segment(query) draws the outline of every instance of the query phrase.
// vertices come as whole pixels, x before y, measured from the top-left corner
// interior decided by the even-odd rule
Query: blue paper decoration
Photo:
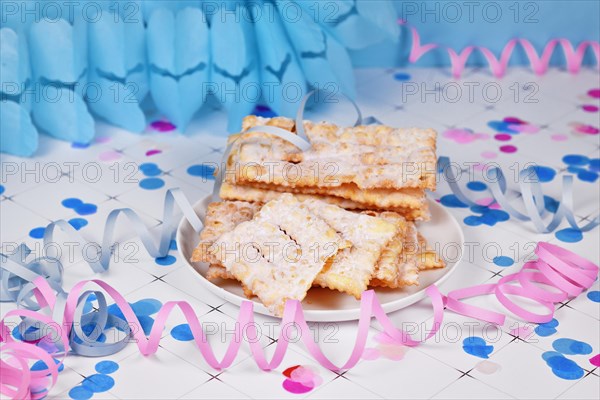
[[[174,1],[137,0],[131,1],[97,2],[88,1],[56,3],[51,7],[44,1],[14,2],[3,4],[0,25],[1,46],[0,97],[0,151],[22,156],[31,156],[37,148],[39,131],[60,139],[80,143],[89,143],[94,137],[94,116],[133,132],[143,132],[147,125],[145,112],[154,108],[183,131],[210,95],[227,110],[229,118],[228,131],[237,131],[240,127],[242,118],[252,112],[257,104],[264,104],[280,115],[293,117],[304,94],[311,89],[337,90],[353,97],[355,93],[351,61],[347,50],[361,49],[383,40],[397,40],[399,35],[395,9],[391,3],[350,0],[331,2],[289,0],[281,1],[225,1],[217,2],[198,0]]]

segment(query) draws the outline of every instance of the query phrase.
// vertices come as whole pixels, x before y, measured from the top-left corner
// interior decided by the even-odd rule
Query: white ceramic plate
[[[381,288],[375,289],[377,296],[385,312],[392,312],[408,306],[425,297],[425,289],[432,284],[441,284],[456,270],[463,252],[464,237],[461,227],[451,214],[434,200],[428,200],[432,216],[431,221],[420,224],[419,231],[446,261],[446,268],[437,270],[423,271],[419,274],[420,285],[402,289],[387,289]],[[360,302],[349,295],[328,289],[312,288],[302,303],[305,317],[307,321],[342,321],[358,319],[360,314]],[[199,283],[216,295],[233,304],[240,305],[246,298],[239,283],[225,279],[217,285],[206,279],[205,275],[208,268],[208,264],[190,262],[191,255],[199,240],[198,236],[184,217],[178,227],[176,238],[179,252],[190,268],[190,273]],[[205,215],[207,206],[211,201],[209,196],[195,204],[194,209],[203,220]],[[254,297],[254,310],[260,314],[270,315],[269,311]]]

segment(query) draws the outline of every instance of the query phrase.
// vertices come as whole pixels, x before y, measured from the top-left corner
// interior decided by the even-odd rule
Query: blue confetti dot
[[[98,362],[95,367],[95,369],[98,373],[105,374],[110,374],[118,370],[119,366],[116,362],[108,360]]]
[[[73,209],[83,204],[83,201],[77,198],[66,198],[68,199],[64,199],[61,203],[64,207]]]
[[[591,182],[591,183],[595,182],[598,178],[598,173],[593,171],[583,170],[582,170],[577,173],[578,180],[579,179],[586,182]]]
[[[584,374],[584,370],[580,367],[573,361],[563,356],[562,354],[553,351],[543,353],[542,358],[546,361],[547,365],[551,368],[553,373],[558,377],[568,380],[573,380],[580,379]]]
[[[559,324],[557,320],[556,319],[552,319],[552,320],[548,322],[543,324],[539,324],[534,330],[537,335],[542,337],[546,337],[551,335],[557,332],[556,328]]]
[[[191,166],[187,169],[187,173],[191,175],[196,177],[200,177],[206,179],[214,180],[215,167],[207,164],[200,164]]]
[[[534,166],[533,169],[535,171],[540,182],[549,182],[553,180],[556,175],[556,171],[553,169],[549,167],[543,166]]]
[[[93,392],[81,386],[76,386],[69,391],[69,397],[70,397],[75,400],[85,400],[89,399],[93,396]]]
[[[518,134],[519,132],[510,128],[511,123],[510,123],[503,121],[491,121],[487,123],[489,127],[497,131],[507,133],[514,134]]]
[[[88,148],[91,144],[92,143],[73,142],[71,145],[72,148],[79,149],[84,149]]]
[[[477,337],[468,337],[463,340],[463,350],[467,353],[474,356],[487,359],[493,351],[493,346],[488,346],[483,338]]]
[[[154,314],[158,312],[162,306],[162,304],[159,300],[151,298],[146,299],[142,299],[130,305],[136,316],[148,316]]]
[[[43,238],[45,232],[45,228],[43,227],[38,227],[31,230],[30,229],[29,235],[30,237],[35,239],[39,239]]]
[[[590,354],[592,351],[592,347],[587,343],[567,338],[563,338],[553,341],[553,348],[557,351],[563,354],[570,355],[581,355]]]
[[[581,155],[567,155],[563,157],[562,161],[566,164],[574,166],[580,166],[587,165],[590,161],[588,157]]]
[[[590,159],[590,161],[588,167],[591,171],[600,172],[600,158],[596,158],[594,159]]]
[[[30,369],[32,371],[42,371],[47,369],[47,366],[45,362],[41,360],[39,360],[34,363]],[[64,370],[64,364],[59,364],[59,360],[55,359],[53,359],[55,364],[58,365],[58,371],[61,372]]]
[[[168,256],[154,258],[156,259],[155,260],[156,264],[163,266],[168,266],[174,264],[176,261],[176,257],[175,257],[171,255],[166,255]]]
[[[443,196],[440,199],[441,204],[447,207],[456,208],[468,208],[468,205],[465,204],[458,199],[455,195],[451,194]]]
[[[411,79],[411,75],[407,73],[400,72],[394,74],[394,79],[398,81],[407,81]]]
[[[583,236],[581,230],[572,228],[566,228],[555,232],[555,237],[563,242],[572,243],[578,242],[582,240]]]
[[[107,375],[101,374],[95,374],[85,378],[82,382],[82,386],[86,389],[92,392],[97,393],[103,392],[107,391],[113,387],[115,383],[113,378]]]
[[[140,187],[147,190],[155,190],[160,188],[164,186],[166,184],[165,183],[162,179],[158,178],[147,178],[140,181],[139,184]]]
[[[591,291],[587,293],[588,300],[589,299],[594,302],[600,302],[600,291]]]
[[[468,182],[466,186],[471,190],[474,191],[484,191],[487,187],[488,186],[484,183],[479,181],[471,181],[473,182]]]
[[[143,331],[146,336],[148,336],[151,332],[154,321],[154,319],[148,316],[145,316],[141,315],[143,316],[138,316],[138,319],[141,325]]]
[[[556,213],[560,204],[559,201],[558,201],[553,198],[548,196],[544,196],[544,201],[545,209],[549,212]]]
[[[5,189],[6,188],[2,185],[0,185],[0,195],[4,193]]]
[[[465,218],[464,219],[463,221],[466,225],[471,226],[478,226],[482,224],[482,223],[478,217],[474,216],[469,216]]]
[[[152,177],[154,177],[159,175],[163,172],[162,171],[155,163],[144,163],[139,166],[139,168],[145,176]]]
[[[514,262],[513,258],[506,256],[498,256],[493,259],[494,264],[501,267],[507,267],[511,266],[515,263]]]
[[[171,240],[170,242],[169,249],[172,250],[177,250],[177,244],[175,240]]]
[[[265,105],[256,105],[256,106],[253,112],[254,115],[266,118],[271,118],[279,116],[269,107]]]
[[[470,207],[471,211],[482,214],[479,216],[471,216],[467,217],[463,220],[466,225],[473,226],[478,226],[484,224],[489,226],[493,226],[497,223],[506,221],[510,218],[509,214],[503,211],[499,210],[493,210],[486,206],[475,205],[475,206]]]
[[[82,218],[72,218],[67,222],[77,230],[79,230],[87,225],[88,225],[88,221],[86,219]]]
[[[179,341],[189,341],[193,340],[193,336],[190,328],[188,324],[183,324],[175,326],[171,331],[171,334],[173,338]]]
[[[75,212],[80,215],[89,215],[93,214],[97,212],[97,206],[93,204],[89,203],[83,203],[76,207],[75,208]]]

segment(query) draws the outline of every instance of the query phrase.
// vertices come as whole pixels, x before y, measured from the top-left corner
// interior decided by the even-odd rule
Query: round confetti
[[[549,167],[543,166],[534,166],[533,168],[536,173],[538,178],[540,182],[549,182],[553,180],[556,175],[556,171],[553,169]]]
[[[506,256],[498,256],[493,259],[494,264],[501,267],[507,267],[511,266],[515,263],[514,262],[513,258]]]
[[[587,92],[588,96],[592,97],[593,98],[600,98],[600,88],[594,88],[596,89],[591,89]]]
[[[254,115],[266,118],[270,118],[277,117],[277,113],[276,113],[269,107],[265,105],[256,105],[256,106],[253,113]]]
[[[447,207],[456,208],[467,208],[468,206],[459,200],[455,195],[451,194],[447,195],[443,195],[440,199],[441,204]]]
[[[70,390],[68,394],[72,399],[77,400],[86,400],[92,398],[93,394],[93,392],[81,386],[76,386]]]
[[[95,374],[85,378],[82,382],[82,386],[86,389],[92,392],[97,393],[104,392],[109,390],[113,387],[115,383],[113,378],[107,375],[101,374]]]
[[[493,159],[497,157],[497,153],[490,151],[485,151],[481,153],[481,156],[486,159]]]
[[[140,181],[139,184],[140,187],[147,190],[155,190],[160,188],[164,186],[165,184],[164,180],[163,180],[159,178],[147,178]]]
[[[156,149],[151,149],[153,150],[149,150],[144,154],[147,156],[151,156],[156,155],[162,153],[162,150]]]
[[[582,110],[583,110],[587,112],[597,112],[599,108],[597,106],[593,105],[592,105],[587,104],[582,106]]]
[[[518,150],[517,149],[515,146],[511,145],[500,146],[500,151],[504,152],[505,153],[514,153]]]
[[[204,164],[195,165],[191,166],[187,169],[187,173],[193,176],[197,177],[201,177],[201,178],[214,180],[215,179],[214,175],[215,167],[210,165]]]
[[[486,190],[487,186],[485,183],[478,181],[471,181],[473,182],[468,182],[466,186],[471,190],[474,191],[482,191]]]
[[[498,134],[494,136],[495,139],[499,141],[508,141],[512,139],[512,136],[508,134]]]
[[[171,334],[174,339],[180,341],[190,341],[194,339],[190,328],[188,324],[182,324],[176,326],[171,330]]]
[[[5,189],[6,188],[2,185],[0,185],[0,195],[4,193]]]
[[[563,379],[572,380],[580,379],[584,374],[584,370],[580,367],[573,361],[565,357],[560,353],[553,351],[542,353],[542,357],[555,375]]]
[[[101,153],[100,153],[98,157],[100,161],[106,162],[115,161],[121,158],[122,154],[116,151],[112,150],[108,150]]]
[[[407,81],[411,79],[411,78],[410,74],[401,72],[394,74],[394,79],[398,81]]]
[[[580,166],[587,165],[590,161],[588,157],[581,155],[570,154],[563,157],[562,160],[565,164],[576,166]]]
[[[566,355],[584,355],[592,353],[592,347],[587,343],[567,338],[561,338],[554,341],[552,345],[556,351]]]
[[[594,302],[600,302],[600,291],[591,291],[587,293],[587,295],[588,299]]]
[[[90,143],[83,143],[75,142],[71,144],[71,147],[77,149],[85,149],[89,147],[90,145]]]
[[[64,207],[73,209],[83,204],[82,200],[81,200],[77,198],[66,198],[68,199],[64,199],[61,203]]]
[[[75,230],[79,230],[84,227],[88,224],[88,221],[86,219],[82,218],[73,218],[68,221],[68,222]]]
[[[176,129],[176,126],[168,121],[155,121],[150,124],[151,128],[157,131],[162,132],[168,132]]]
[[[556,238],[564,242],[571,243],[573,243],[578,242],[582,240],[583,236],[582,232],[578,229],[570,228],[566,228],[555,232],[555,234]]]
[[[137,317],[144,316],[148,316],[154,314],[158,312],[162,306],[162,304],[159,300],[151,298],[146,299],[142,299],[130,305]]]
[[[42,239],[44,235],[45,229],[44,227],[39,227],[31,230],[30,229],[29,235],[31,238],[38,239]]]
[[[118,370],[119,366],[116,362],[108,360],[105,360],[100,362],[96,364],[95,369],[98,373],[105,374],[110,374]]]
[[[577,173],[577,177],[581,180],[587,182],[595,182],[598,178],[598,173],[594,171],[583,170],[579,170]]]
[[[146,176],[150,177],[154,177],[159,175],[163,172],[162,171],[155,163],[144,163],[139,166],[140,171]]]
[[[154,258],[156,259],[155,260],[156,264],[163,266],[168,266],[174,264],[176,261],[176,257],[175,257],[171,255],[166,255],[168,256]]]
[[[76,212],[76,213],[80,215],[89,215],[93,214],[97,212],[97,206],[93,204],[89,203],[84,203],[74,208]]]

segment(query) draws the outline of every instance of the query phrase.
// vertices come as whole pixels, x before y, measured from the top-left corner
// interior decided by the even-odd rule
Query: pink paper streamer
[[[407,26],[410,30],[412,35],[412,43],[409,55],[409,62],[414,63],[426,54],[437,48],[445,49],[448,54],[450,60],[452,73],[455,78],[460,78],[471,55],[475,50],[482,53],[487,62],[491,72],[496,77],[501,77],[505,75],[512,54],[516,46],[520,45],[523,49],[535,74],[542,75],[548,70],[551,58],[556,48],[561,47],[564,54],[569,72],[576,73],[580,70],[587,47],[591,48],[595,56],[597,65],[600,63],[600,43],[595,41],[584,41],[575,47],[568,39],[560,38],[550,40],[544,48],[540,56],[532,43],[526,39],[520,38],[509,40],[503,49],[499,58],[488,48],[481,46],[468,46],[459,52],[451,48],[434,43],[421,44],[421,38],[416,28],[411,26],[405,20],[400,20],[399,24]]]
[[[598,266],[566,249],[548,243],[540,242],[535,251],[539,259],[525,263],[521,271],[504,277],[497,284],[484,284],[452,291],[446,296],[442,295],[435,285],[428,287],[426,292],[432,302],[434,314],[433,326],[424,340],[416,340],[403,330],[396,328],[384,311],[372,290],[363,292],[355,345],[347,361],[341,366],[336,365],[324,355],[317,343],[312,340],[313,336],[304,318],[300,301],[287,301],[281,323],[283,327],[294,322],[300,330],[302,341],[316,362],[325,368],[338,371],[352,368],[361,358],[365,350],[371,317],[375,317],[384,329],[384,333],[391,341],[407,346],[415,346],[435,335],[442,323],[444,306],[454,312],[499,325],[504,324],[506,316],[498,312],[463,303],[461,299],[493,294],[508,311],[530,322],[543,323],[551,320],[554,313],[554,303],[579,295],[593,284],[598,274]],[[69,335],[75,321],[75,309],[82,296],[86,296],[84,287],[89,284],[95,284],[105,291],[116,303],[131,326],[141,326],[131,307],[120,293],[102,280],[84,280],[75,285],[68,295],[59,320],[55,320],[39,312],[21,309],[8,312],[0,322],[0,332],[4,357],[0,362],[1,383],[0,390],[2,394],[12,398],[37,399],[44,397],[55,383],[58,376],[58,368],[65,356],[65,352],[50,354],[43,349],[32,344],[16,341],[5,323],[5,319],[14,316],[36,319],[54,328],[51,334],[61,342],[65,349],[69,348]],[[142,331],[134,329],[132,335],[140,352],[145,356],[156,353],[166,322],[173,311],[181,312],[189,325],[200,353],[212,368],[219,370],[229,367],[235,359],[242,343],[244,330],[249,338],[258,338],[254,323],[253,303],[247,300],[242,303],[237,320],[235,337],[241,340],[231,340],[224,356],[220,361],[216,358],[193,308],[185,301],[171,301],[164,304],[158,313],[150,334],[147,338]],[[252,355],[258,367],[266,371],[274,369],[280,365],[287,350],[288,340],[281,332],[273,355],[269,362],[257,340],[248,340]],[[36,298],[41,306],[50,308],[54,312],[60,305],[54,292],[46,280],[40,277],[34,281]],[[533,300],[548,309],[547,313],[537,314],[525,309],[506,296],[517,296]],[[42,360],[49,367],[41,371],[30,371],[28,366],[29,360]],[[539,283],[552,287],[552,291],[543,289],[535,283]],[[59,363],[55,364],[52,357],[59,357]]]

